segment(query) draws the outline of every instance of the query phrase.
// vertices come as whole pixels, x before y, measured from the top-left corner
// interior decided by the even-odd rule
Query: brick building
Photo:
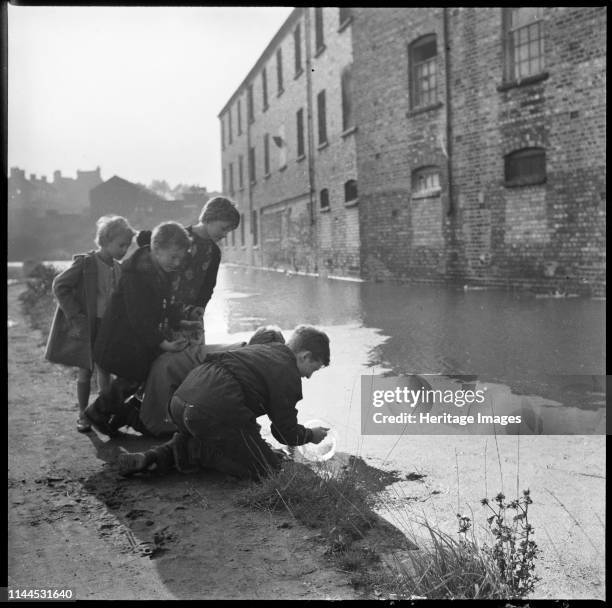
[[[295,8],[221,112],[223,189],[237,200],[246,223],[227,242],[225,259],[267,267],[273,266],[336,275],[469,283],[600,294],[605,288],[605,95],[607,10],[603,7],[351,8]]]

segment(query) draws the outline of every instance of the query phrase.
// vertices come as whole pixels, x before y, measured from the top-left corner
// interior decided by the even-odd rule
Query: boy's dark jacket
[[[248,345],[241,348],[207,355],[204,364],[192,370],[174,394],[188,403],[194,404],[204,413],[217,420],[220,425],[245,426],[254,423],[256,417],[266,414],[272,422],[271,429],[273,436],[284,445],[300,445],[312,441],[312,431],[297,422],[297,402],[302,399],[302,385],[295,355],[284,343]],[[223,399],[223,395],[236,393],[227,389],[227,382],[236,381],[241,387],[245,398],[238,400]]]
[[[56,276],[53,282],[52,289],[58,303],[51,326],[45,352],[45,358],[52,362],[87,369],[93,369],[92,352],[92,339],[94,335],[97,312],[97,264],[94,250],[87,253],[75,255],[71,266]],[[74,332],[77,327],[81,330],[78,334]]]
[[[176,298],[185,305],[187,314],[195,306],[205,308],[211,297],[214,290],[221,258],[221,252],[219,247],[212,239],[199,237],[193,230],[193,225],[185,227],[192,241],[192,247],[180,270],[180,281]],[[152,231],[144,230],[137,235],[137,242],[140,246],[145,245],[150,245]]]
[[[94,361],[103,369],[125,379],[144,382],[154,359],[162,352],[158,345],[166,338],[160,326],[166,318],[170,329],[178,329],[178,324],[182,316],[180,307],[171,304],[172,289],[171,276],[163,272],[153,260],[149,245],[138,248],[123,264],[121,278],[105,312],[94,346]]]

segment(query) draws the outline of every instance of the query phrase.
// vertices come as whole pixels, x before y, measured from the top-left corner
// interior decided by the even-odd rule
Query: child
[[[178,352],[188,344],[184,337],[175,338],[173,331],[179,330],[184,320],[182,307],[174,301],[172,282],[186,255],[191,243],[187,231],[177,222],[166,222],[157,226],[152,232],[151,245],[140,247],[124,263],[121,279],[103,318],[94,348],[94,360],[101,368],[118,376],[118,380],[86,409],[86,414],[95,428],[110,436],[109,419],[121,402],[117,395],[123,392],[124,384],[137,386],[145,380],[152,362],[161,352]]]
[[[229,199],[222,197],[215,197],[208,200],[202,210],[197,224],[185,227],[192,241],[189,254],[185,259],[180,275],[175,298],[184,305],[189,319],[202,322],[205,308],[212,295],[215,285],[221,257],[221,252],[217,242],[224,238],[229,232],[237,228],[240,222],[240,214],[234,203]],[[142,231],[137,238],[139,244],[146,244],[149,237],[148,231]]]
[[[104,216],[98,219],[95,241],[98,250],[74,256],[72,265],[54,279],[52,288],[58,304],[51,327],[45,355],[49,361],[79,368],[77,379],[77,396],[80,414],[77,423],[77,431],[88,432],[92,429],[83,413],[89,402],[91,379],[94,366],[92,352],[98,329],[112,292],[117,284],[121,274],[121,267],[118,261],[124,257],[136,232],[122,216]],[[96,366],[99,390],[106,390],[110,382],[110,374]]]
[[[168,406],[173,393],[193,369],[204,363],[206,356],[211,353],[245,347],[246,342],[220,345],[199,345],[198,348],[188,347],[179,352],[161,354],[153,363],[150,369],[145,386],[145,399],[140,403],[136,397],[124,402],[109,422],[114,431],[125,425],[130,426],[143,434],[156,437],[172,434],[178,429],[169,417]],[[284,337],[278,328],[273,326],[265,326],[257,329],[251,337],[248,344],[261,344],[274,342],[285,343]],[[147,399],[146,395],[155,395],[155,399]]]
[[[261,436],[256,417],[266,414],[270,418],[272,435],[280,442],[290,446],[322,442],[329,429],[322,427],[310,429],[298,424],[296,404],[302,399],[301,377],[309,378],[314,372],[329,364],[329,337],[314,327],[302,325],[296,328],[287,344],[280,343],[252,344],[234,350],[208,354],[204,363],[191,371],[175,392],[170,402],[170,412],[178,431],[169,442],[143,453],[122,453],[119,457],[119,465],[124,475],[143,471],[155,465],[162,471],[173,465],[182,472],[190,472],[196,467],[207,467],[242,478],[259,478],[280,467],[280,457]]]

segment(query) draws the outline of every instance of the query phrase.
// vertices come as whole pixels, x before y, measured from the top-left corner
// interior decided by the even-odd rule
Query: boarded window
[[[536,184],[542,183],[546,181],[546,165],[545,150],[542,148],[525,148],[511,153],[505,156],[505,186],[518,186]]]
[[[282,52],[282,48],[278,48],[276,53],[277,69],[277,94],[280,95],[284,91],[283,84],[283,75]]]
[[[323,209],[328,209],[330,205],[329,198],[329,193],[328,189],[322,189],[320,192],[320,208]]]
[[[255,147],[251,147],[249,150],[249,178],[251,184],[255,183],[256,178],[255,165]]]
[[[264,66],[262,73],[262,90],[263,112],[268,108],[268,99],[267,76],[266,69]]]
[[[253,93],[253,86],[248,84],[247,93],[247,108],[248,122],[251,123],[254,121],[254,116]]]
[[[270,173],[270,166],[269,143],[269,134],[265,133],[264,136],[264,172],[266,175]]]
[[[318,127],[318,132],[319,144],[327,143],[326,116],[326,106],[325,89],[317,94],[317,105]]]
[[[294,40],[294,59],[295,71],[296,77],[302,70],[302,64],[301,41],[301,27],[299,23],[295,29],[293,34]]]
[[[258,217],[257,210],[252,210],[251,223],[252,243],[255,247],[258,243]]]
[[[345,202],[350,202],[355,200],[358,198],[357,185],[356,180],[352,179],[345,182],[344,187],[344,196]]]
[[[435,34],[430,34],[419,39],[410,46],[410,53],[412,92],[412,107],[415,108],[433,105],[437,100],[437,57],[436,38]]]
[[[352,66],[348,66],[342,71],[341,80],[342,109],[343,131],[345,131],[353,126],[352,105]]]
[[[324,46],[323,21],[323,7],[314,7],[315,15],[315,47],[316,51],[322,50]]]

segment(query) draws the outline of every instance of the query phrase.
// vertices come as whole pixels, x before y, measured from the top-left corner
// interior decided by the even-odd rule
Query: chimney
[[[56,170],[55,172],[54,170],[54,182],[59,182],[62,176],[61,177],[61,172],[60,170]]]
[[[30,176],[30,181],[32,181],[32,182],[36,181],[36,175],[33,173],[31,173]]]

